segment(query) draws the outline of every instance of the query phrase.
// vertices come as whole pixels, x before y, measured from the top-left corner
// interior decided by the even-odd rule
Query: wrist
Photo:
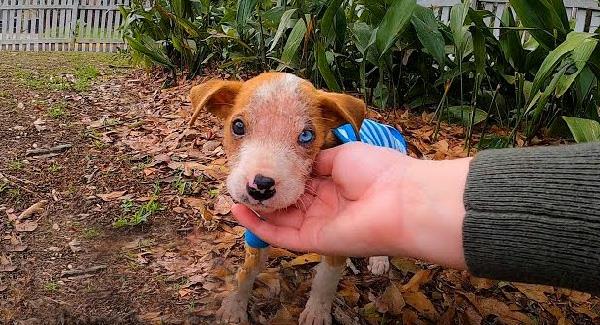
[[[400,216],[404,223],[401,228],[406,232],[401,238],[406,239],[406,243],[400,244],[406,247],[407,253],[413,257],[434,263],[460,269],[466,269],[462,240],[462,229],[465,212],[463,197],[471,158],[464,158],[455,160],[433,161],[411,159],[405,169],[401,188],[402,200],[402,210],[406,215]]]

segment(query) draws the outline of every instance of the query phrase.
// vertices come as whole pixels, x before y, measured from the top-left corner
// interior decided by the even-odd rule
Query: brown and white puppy
[[[364,102],[349,95],[325,92],[316,89],[311,83],[292,74],[282,73],[264,73],[245,82],[237,81],[212,80],[192,88],[190,96],[194,113],[189,125],[193,125],[203,107],[224,121],[224,149],[228,157],[231,171],[227,180],[228,191],[235,201],[245,204],[257,212],[271,212],[295,204],[303,193],[311,172],[313,162],[319,151],[340,144],[330,130],[343,124],[350,123],[357,133],[366,114],[366,106]],[[346,264],[346,257],[323,256],[313,280],[310,297],[300,317],[299,324],[331,324],[331,308],[337,285]],[[268,248],[259,249],[246,246],[246,255],[244,264],[237,273],[237,288],[223,302],[216,316],[221,322],[238,323],[247,321],[247,304],[255,278],[265,265],[268,255]],[[374,274],[382,274],[389,269],[388,257],[370,257],[369,268]]]

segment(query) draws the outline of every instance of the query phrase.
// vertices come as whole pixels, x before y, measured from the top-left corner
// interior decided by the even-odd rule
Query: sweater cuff
[[[490,150],[479,153],[471,163],[464,196],[466,214],[463,226],[463,246],[467,265],[470,272],[477,276],[504,280],[555,285],[600,294],[600,142],[556,147],[544,147]]]

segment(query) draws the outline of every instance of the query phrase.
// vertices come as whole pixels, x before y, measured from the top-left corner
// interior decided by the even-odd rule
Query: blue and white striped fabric
[[[365,118],[359,131],[360,141],[372,145],[394,149],[406,154],[407,152],[407,144],[401,133],[395,128],[391,126],[382,124]],[[343,143],[358,141],[354,131],[350,124],[345,124],[333,130],[334,135]]]
[[[365,119],[359,131],[360,141],[366,143],[377,146],[391,148],[399,151],[405,154],[407,153],[407,145],[405,139],[399,131],[391,126],[386,125],[367,119]],[[350,124],[345,124],[333,130],[334,135],[343,143],[358,141],[354,131]],[[248,246],[255,248],[265,248],[270,245],[248,230],[245,230],[245,241]]]

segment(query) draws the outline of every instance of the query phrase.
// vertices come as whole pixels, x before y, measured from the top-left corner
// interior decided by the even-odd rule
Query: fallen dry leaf
[[[381,297],[381,302],[387,307],[387,311],[393,315],[402,315],[402,310],[406,304],[402,294],[397,285],[392,282],[386,289]]]
[[[544,303],[548,302],[548,298],[544,293],[553,293],[554,291],[553,287],[535,285],[520,283],[513,283],[513,286],[516,288],[528,298],[535,301],[540,303]]]
[[[559,288],[558,293],[563,295],[569,297],[569,299],[575,302],[580,303],[586,302],[591,298],[591,294],[574,290],[569,289]]]
[[[410,292],[404,293],[404,298],[405,302],[427,318],[433,321],[440,317],[432,303],[429,299],[424,293],[418,291],[416,292]]]
[[[343,298],[348,305],[352,307],[356,305],[360,299],[360,295],[359,290],[354,282],[350,282],[349,280],[342,280],[340,284],[340,288],[337,292],[338,296]]]
[[[410,272],[413,273],[417,273],[420,269],[416,264],[416,260],[410,258],[398,257],[393,257],[390,261],[396,268],[404,273]]]
[[[315,263],[320,262],[321,258],[321,255],[314,253],[309,253],[302,255],[295,258],[288,262],[284,261],[282,262],[282,266],[285,268],[295,266],[302,265],[310,263]]]
[[[226,195],[219,195],[214,205],[214,209],[215,213],[221,215],[225,215],[229,214],[234,203],[232,198],[230,196]]]
[[[489,289],[495,286],[498,282],[499,281],[485,278],[476,277],[471,275],[469,278],[470,283],[477,289],[481,290],[484,289]]]
[[[112,201],[121,198],[127,192],[125,191],[114,191],[109,193],[103,194],[98,194],[96,195],[104,201]]]
[[[17,222],[15,225],[15,230],[19,232],[31,232],[37,229],[38,225],[37,221],[26,221],[24,222]]]
[[[430,281],[432,273],[431,270],[419,270],[413,276],[406,284],[402,286],[402,292],[414,292],[419,290],[422,285]]]
[[[479,312],[484,317],[491,314],[496,315],[506,324],[534,324],[533,320],[523,313],[511,310],[509,306],[499,300],[492,298],[483,298],[475,296],[473,293],[463,293],[467,298]]]
[[[11,272],[16,270],[17,268],[17,266],[13,264],[9,257],[4,256],[6,255],[1,255],[0,258],[0,272]]]

